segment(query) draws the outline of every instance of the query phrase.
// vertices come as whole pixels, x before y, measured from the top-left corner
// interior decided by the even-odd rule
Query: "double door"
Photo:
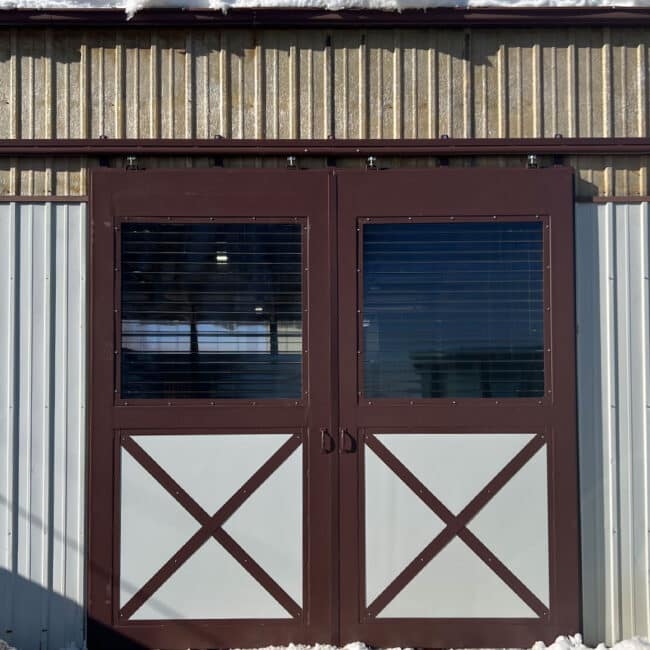
[[[91,185],[91,401],[89,493],[88,647],[207,648],[360,641],[373,646],[456,647],[520,647],[578,630],[578,542],[575,413],[572,175],[568,169],[452,169],[382,171],[214,170],[96,171]]]

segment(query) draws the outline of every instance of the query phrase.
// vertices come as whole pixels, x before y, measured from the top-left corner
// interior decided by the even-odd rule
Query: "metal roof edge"
[[[570,26],[587,27],[600,26],[637,27],[650,25],[650,7],[607,7],[467,8],[444,7],[421,9],[407,9],[400,11],[348,9],[339,11],[304,8],[233,9],[226,12],[202,9],[145,9],[128,18],[123,9],[0,9],[0,27],[61,27],[65,28],[110,27],[138,28],[191,27],[215,26],[219,27],[304,28],[396,28],[449,27],[547,27]]]

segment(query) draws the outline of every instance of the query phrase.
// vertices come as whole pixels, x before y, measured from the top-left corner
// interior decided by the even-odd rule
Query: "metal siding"
[[[2,391],[0,395],[0,455],[2,466],[0,535],[2,540],[0,574],[0,637],[21,649],[65,647],[71,643],[82,644],[84,636],[84,512],[86,295],[86,209],[84,204],[4,203],[0,205],[0,257],[2,268],[0,279],[0,367]]]
[[[86,270],[86,212],[84,204],[0,204],[0,497],[0,633],[19,648],[58,647],[83,641],[84,566],[83,561],[84,501]],[[615,641],[629,636],[650,634],[650,440],[647,410],[650,406],[650,298],[648,286],[650,239],[648,204],[620,204],[576,205],[576,240],[580,462],[582,528],[584,633],[588,642]]]
[[[0,138],[123,138],[210,138],[218,135],[235,138],[335,138],[550,137],[648,136],[648,29],[606,28],[470,28],[301,30],[245,29],[94,29],[0,29],[0,104],[8,108],[0,112]],[[87,166],[98,162],[79,159],[0,161],[0,195],[83,195],[87,193]],[[575,162],[579,174],[578,195],[647,195],[647,156],[582,158]]]
[[[584,624],[587,639],[593,642],[605,640],[609,643],[635,635],[650,636],[650,440],[647,410],[650,406],[649,304],[648,281],[649,251],[648,204],[608,204],[598,205],[578,204],[576,210],[576,239],[580,462],[582,525]]]
[[[607,136],[646,136],[646,31],[630,29],[447,29],[395,30],[244,30],[240,29],[146,30],[3,30],[0,42],[0,86],[9,108],[0,119],[0,138],[80,137],[181,138],[195,137],[276,138],[336,138],[467,137]]]

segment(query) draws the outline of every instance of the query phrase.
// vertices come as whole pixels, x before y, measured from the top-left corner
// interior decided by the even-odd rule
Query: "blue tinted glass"
[[[363,231],[363,391],[365,397],[406,398],[480,397],[539,397],[544,395],[543,272],[543,224],[539,222],[487,222],[423,223],[364,224]]]
[[[121,398],[299,398],[301,394],[302,342],[302,293],[301,226],[296,224],[210,223],[192,224],[131,223],[122,225],[121,252]]]

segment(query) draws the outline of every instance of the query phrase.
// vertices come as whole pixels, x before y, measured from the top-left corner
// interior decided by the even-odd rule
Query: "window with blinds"
[[[183,398],[232,399],[300,398],[302,389],[302,226],[298,223],[261,223],[241,222],[165,223],[138,222],[121,224],[121,361],[120,394],[123,399],[178,399]]]
[[[543,224],[538,221],[505,222],[448,221],[444,222],[373,223],[362,225],[363,274],[362,289],[363,395],[369,398],[473,398],[540,397],[544,395],[544,237]]]

